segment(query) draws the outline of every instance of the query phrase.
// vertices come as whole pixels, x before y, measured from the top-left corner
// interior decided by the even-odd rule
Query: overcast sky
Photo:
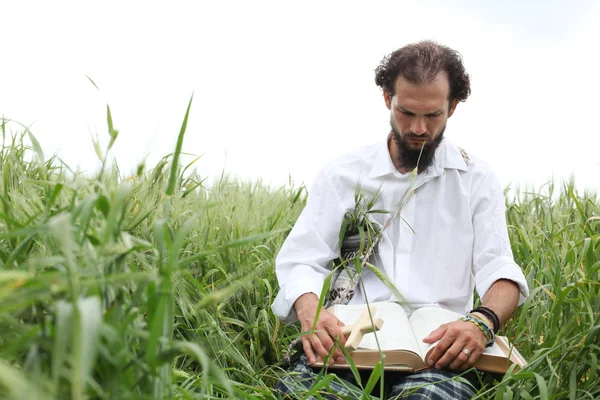
[[[217,177],[223,170],[238,177],[278,184],[287,183],[289,175],[297,183],[311,183],[318,170],[331,158],[385,138],[389,130],[389,114],[379,89],[374,85],[374,70],[383,56],[407,43],[430,38],[460,51],[472,80],[472,95],[449,120],[445,137],[491,164],[505,185],[533,184],[537,189],[552,176],[558,181],[572,173],[581,188],[599,189],[600,163],[599,75],[600,1],[392,1],[388,2],[318,1],[173,1],[160,3],[148,1],[0,1],[0,31],[2,58],[0,65],[0,115],[30,126],[48,156],[56,152],[69,164],[91,172],[99,166],[90,137],[97,135],[107,143],[105,103],[111,107],[114,123],[121,132],[112,152],[125,176],[147,155],[149,166],[173,150],[189,98],[195,93],[183,150],[203,156],[197,165],[201,176]],[[90,76],[101,89],[97,91],[86,77]]]

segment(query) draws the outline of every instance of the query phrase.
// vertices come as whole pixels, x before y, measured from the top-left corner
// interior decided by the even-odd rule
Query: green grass
[[[2,120],[2,136],[0,190],[0,398],[113,398],[273,398],[270,388],[285,371],[277,366],[289,342],[299,333],[298,326],[283,326],[269,310],[278,288],[274,270],[274,257],[303,207],[307,190],[302,187],[271,188],[258,182],[242,182],[226,176],[208,187],[182,153],[187,113],[174,151],[151,168],[139,167],[137,176],[122,176],[117,167],[107,164],[107,155],[118,134],[107,107],[110,144],[103,151],[98,141],[95,146],[103,167],[93,176],[76,173],[54,157],[45,160],[40,147],[25,127]],[[557,188],[549,184],[541,194],[521,190],[507,201],[507,216],[514,255],[528,279],[532,295],[503,330],[531,363],[529,367],[490,384],[480,398],[513,399],[567,399],[600,397],[597,360],[600,353],[600,206],[595,195],[575,192],[573,181]]]

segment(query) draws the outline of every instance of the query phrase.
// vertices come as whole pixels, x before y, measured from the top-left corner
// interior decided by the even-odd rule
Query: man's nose
[[[415,117],[413,121],[411,129],[413,133],[417,135],[421,135],[425,133],[426,129],[424,117]]]

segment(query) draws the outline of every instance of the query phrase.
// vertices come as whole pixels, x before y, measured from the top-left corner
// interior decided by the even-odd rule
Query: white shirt
[[[521,269],[514,261],[508,237],[505,215],[505,201],[499,179],[485,163],[470,155],[468,165],[458,148],[444,139],[436,150],[434,162],[427,170],[417,175],[412,196],[401,212],[383,232],[378,248],[381,265],[375,265],[386,274],[412,307],[438,306],[463,314],[472,309],[474,288],[482,298],[493,283],[502,278],[516,282],[520,289],[520,305],[528,295],[528,287]],[[400,206],[401,200],[411,183],[411,174],[400,174],[393,164],[387,146],[387,140],[332,161],[320,171],[312,186],[304,209],[277,256],[276,269],[280,290],[273,303],[272,310],[283,322],[290,323],[297,320],[293,304],[302,294],[311,292],[320,295],[325,279],[330,272],[331,261],[339,256],[339,233],[344,215],[354,209],[356,187],[372,196],[380,189],[381,194],[373,208],[387,210],[389,214],[370,214],[371,219],[382,227]],[[391,299],[392,292],[372,271],[365,269],[363,276],[365,292],[359,286],[350,304],[364,304],[366,295],[370,302]]]

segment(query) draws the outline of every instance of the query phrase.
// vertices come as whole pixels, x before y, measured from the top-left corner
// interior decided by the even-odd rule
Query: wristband
[[[499,319],[497,315],[494,311],[489,308],[481,306],[470,311],[470,313],[473,312],[480,312],[491,320],[493,324],[493,329],[495,334],[497,333],[500,327],[500,324]]]
[[[459,320],[470,322],[476,325],[483,333],[486,340],[486,347],[493,345],[495,341],[495,335],[493,330],[488,324],[472,315],[468,314]]]

